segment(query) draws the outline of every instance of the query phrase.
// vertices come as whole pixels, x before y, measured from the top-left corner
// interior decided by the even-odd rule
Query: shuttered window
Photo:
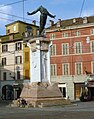
[[[29,62],[29,52],[25,52],[25,62]]]
[[[25,79],[29,79],[30,78],[29,75],[29,70],[25,70]]]

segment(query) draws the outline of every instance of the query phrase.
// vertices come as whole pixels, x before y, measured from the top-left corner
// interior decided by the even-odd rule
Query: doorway
[[[58,86],[64,98],[67,99],[67,91],[66,84],[58,84]]]
[[[13,100],[13,96],[14,94],[13,90],[13,86],[9,85],[5,85],[4,87],[3,85],[2,92],[2,99],[5,100]]]

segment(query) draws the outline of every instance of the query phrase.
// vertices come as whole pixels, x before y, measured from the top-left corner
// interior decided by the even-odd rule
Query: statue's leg
[[[46,23],[47,15],[42,14],[41,16],[40,14],[40,25],[39,30],[39,34],[40,36],[44,28]]]

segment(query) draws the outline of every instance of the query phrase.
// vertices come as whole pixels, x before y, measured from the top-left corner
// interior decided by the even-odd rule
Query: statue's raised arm
[[[28,15],[32,15],[38,12],[39,10],[41,14],[40,17],[40,25],[39,30],[39,34],[40,36],[45,26],[47,18],[47,16],[50,16],[51,18],[55,18],[56,16],[49,13],[46,8],[45,8],[41,6],[39,8],[32,12],[31,13],[27,12]]]
[[[38,12],[39,10],[40,12],[40,6],[38,9],[30,13],[31,12],[27,12],[28,15],[32,15]]]

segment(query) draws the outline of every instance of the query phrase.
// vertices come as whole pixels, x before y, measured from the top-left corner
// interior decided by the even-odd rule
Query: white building
[[[21,90],[19,86],[18,87],[15,92],[15,95],[14,93],[15,87],[14,89],[15,85],[18,85],[23,82],[23,59],[22,61],[23,57],[23,46],[22,41],[21,39],[16,41],[4,42],[2,40],[1,47],[1,90],[2,98],[6,99],[10,99],[15,97],[15,98],[19,97],[20,92]]]

